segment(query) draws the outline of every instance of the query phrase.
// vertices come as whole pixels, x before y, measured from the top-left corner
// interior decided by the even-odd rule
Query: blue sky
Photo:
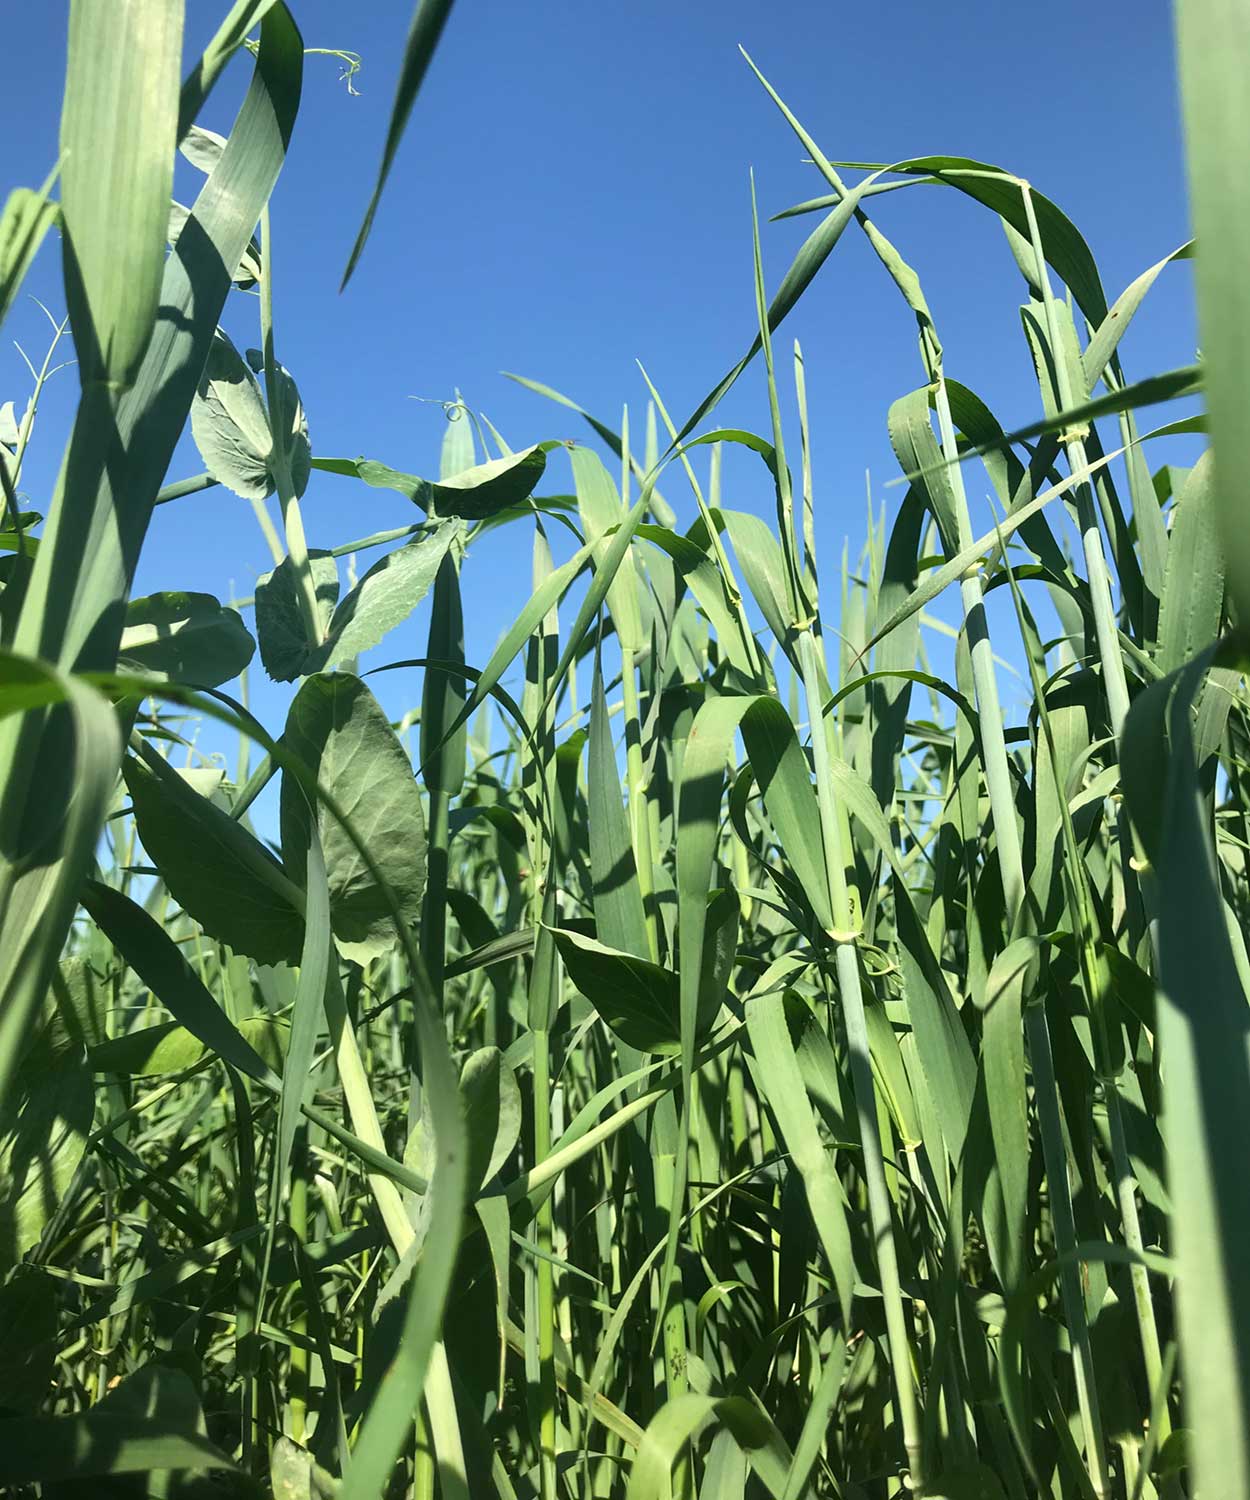
[[[459,0],[412,120],[365,256],[346,294],[336,290],[379,157],[410,8],[406,0],[355,4],[302,0],[292,6],[309,47],[354,48],[364,61],[350,97],[333,58],[308,58],[301,116],[274,203],[277,352],[299,382],[317,454],[370,456],[411,472],[436,473],[444,420],[439,404],[457,388],[517,446],[548,437],[589,437],[576,418],[503,380],[505,368],[546,381],[615,424],[625,400],[640,431],[647,397],[633,362],[642,359],[679,422],[744,349],[753,325],[748,169],[754,167],[762,214],[819,193],[823,184],[736,51],[741,42],[832,158],[886,160],[937,152],[974,156],[1015,169],[1062,205],[1092,244],[1109,297],[1188,235],[1169,5],[1163,0],[1055,0],[1039,10],[993,0],[942,7],[906,0],[874,5],[633,0],[627,5]],[[922,381],[912,322],[859,233],[848,234],[785,329],[804,341],[813,427],[819,547],[826,575],[835,576],[844,538],[863,538],[865,470],[892,513],[901,496],[884,424],[889,403]],[[993,217],[953,192],[921,188],[875,200],[874,215],[919,271],[945,345],[947,371],[982,394],[1008,428],[1035,417],[1036,390],[1017,314],[1024,288]],[[135,591],[168,587],[247,596],[269,557],[247,504],[218,489],[158,511]],[[7,75],[0,110],[9,185],[40,182],[55,156],[67,4],[49,0],[6,17]],[[529,534],[513,526],[475,547],[464,572],[469,660],[480,664],[529,591]],[[1162,277],[1122,348],[1129,378],[1192,361],[1196,341],[1188,266]],[[317,475],[304,502],[310,543],[325,547],[414,518],[401,496]],[[59,463],[77,382],[69,369],[53,382],[25,482],[38,509]],[[29,383],[12,339],[39,363],[47,324],[27,301],[9,317],[0,351],[0,398],[23,406]],[[773,289],[814,220],[764,225],[765,272]],[[761,374],[752,370],[722,407],[717,420],[767,431]],[[767,513],[772,504],[763,467],[730,466],[727,502]],[[48,247],[27,284],[59,316],[64,304],[55,247]],[[225,132],[247,73],[239,62],[202,122]],[[376,659],[421,655],[428,618],[421,609]],[[225,4],[190,0],[187,56],[209,36]],[[234,292],[226,321],[238,343],[255,342],[256,301]],[[276,730],[289,689],[268,689],[255,663],[252,700]],[[187,436],[168,476],[174,480],[203,468]],[[420,694],[417,683],[388,683],[386,701],[396,713]],[[674,474],[664,488],[685,527],[695,511]],[[548,490],[569,489],[566,460],[554,456]]]

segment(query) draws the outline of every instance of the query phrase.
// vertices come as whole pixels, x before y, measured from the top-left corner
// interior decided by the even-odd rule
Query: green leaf
[[[372,459],[312,458],[312,468],[357,478],[374,487],[396,490],[433,517],[478,520],[490,517],[529,498],[545,470],[547,451],[558,445],[548,441],[459,472],[436,482],[397,470]]]
[[[678,976],[658,965],[628,953],[619,952],[595,940],[567,930],[555,930],[554,938],[571,981],[622,1041],[641,1052],[673,1054],[680,1048]]]
[[[321,648],[310,640],[299,601],[299,584],[295,568],[288,556],[273,570],[261,576],[255,587],[255,612],[257,636],[262,663],[269,676],[276,681],[294,681],[311,668]],[[314,591],[324,629],[328,627],[339,593],[339,581],[336,561],[332,553],[311,549],[308,555]]]
[[[88,1060],[93,1073],[145,1077],[179,1073],[216,1054],[200,1037],[175,1021],[145,1026],[108,1040],[88,1050]],[[270,1016],[252,1016],[238,1022],[237,1033],[256,1054],[259,1063],[277,1073],[282,1072],[282,1057],[286,1050],[289,1031],[287,1023]],[[253,1060],[252,1069],[259,1065]]]
[[[56,1280],[39,1267],[27,1265],[18,1268],[13,1277],[0,1288],[0,1407],[34,1416],[42,1404],[52,1382],[55,1363],[59,1297]]]
[[[403,920],[411,927],[419,921],[426,874],[426,836],[420,793],[407,755],[378,702],[359,678],[340,672],[313,675],[303,683],[289,711],[282,744],[305,765],[338,806],[349,811],[357,837],[369,847],[380,874],[398,900]],[[391,950],[396,940],[391,908],[385,893],[336,819],[319,803],[315,816],[329,885],[331,925],[341,954],[362,964]],[[283,851],[292,877],[302,879],[311,815],[304,790],[288,771],[282,777],[281,818]]]
[[[1119,343],[1148,292],[1161,272],[1173,261],[1192,258],[1195,242],[1187,241],[1184,245],[1154,264],[1133,281],[1117,299],[1090,339],[1082,356],[1084,387],[1091,393],[1115,356]]]
[[[475,1193],[495,1177],[514,1150],[520,1137],[523,1100],[513,1071],[497,1047],[484,1047],[470,1054],[462,1068],[459,1087],[470,1154],[467,1180],[470,1192]]]
[[[1016,938],[994,959],[987,982],[982,1044],[986,1094],[1005,1223],[996,1238],[1005,1253],[1003,1264],[1005,1289],[1010,1296],[1026,1275],[1030,1143],[1022,1013],[1026,986],[1034,984],[1039,942],[1033,937]]]
[[[305,928],[298,981],[295,990],[286,1066],[283,1071],[274,1154],[273,1201],[282,1204],[289,1181],[290,1166],[301,1114],[312,1091],[310,1075],[326,1009],[327,983],[330,977],[333,954],[329,891],[321,842],[314,824],[310,819],[302,883],[306,893]]]
[[[37,191],[18,186],[9,193],[0,217],[0,325],[5,320],[31,264],[48,230],[57,221],[58,207],[48,196],[49,187]]]
[[[178,1470],[197,1472],[213,1469],[233,1469],[236,1465],[195,1428],[200,1406],[187,1376],[174,1368],[158,1368],[159,1376],[146,1380],[149,1390],[128,1396],[125,1387],[139,1378],[132,1376],[93,1408],[71,1416],[24,1418],[0,1422],[0,1482],[7,1485],[100,1478],[109,1475]]]
[[[715,1022],[728,992],[730,978],[736,962],[741,910],[738,893],[731,889],[722,889],[709,892],[696,1021],[696,1036],[704,1036]]]
[[[146,764],[128,756],[123,769],[141,839],[173,896],[209,935],[261,963],[294,962],[299,956],[303,930],[301,894],[288,878],[277,860],[238,822],[192,789],[155,755]]]
[[[452,6],[452,0],[418,0],[408,34],[384,149],[376,183],[344,273],[342,288],[349,281],[369,236],[377,208],[410,114]]]
[[[1160,1047],[1165,1057],[1164,1138],[1171,1167],[1168,1185],[1173,1204],[1172,1241],[1180,1275],[1179,1308],[1180,1347],[1198,1482],[1233,1495],[1250,1487],[1250,1279],[1236,1248],[1250,1244],[1250,1206],[1240,1188],[1240,1156],[1229,1146],[1250,1131],[1250,1056],[1247,1049],[1246,994],[1233,954],[1208,828],[1204,824],[1193,746],[1191,706],[1214,653],[1210,649],[1138,696],[1127,715],[1121,752],[1125,791],[1132,817],[1157,875],[1159,991],[1157,1006]]]
[[[643,958],[649,953],[644,911],[627,819],[622,801],[620,774],[612,739],[600,661],[596,655],[592,685],[588,765],[589,825],[590,859],[596,929],[599,939],[608,947]]]
[[[949,469],[942,464],[942,453],[930,421],[930,387],[923,387],[895,401],[890,408],[887,422],[891,444],[905,475],[920,474],[914,485],[922,492],[939,527],[948,553],[957,551],[959,531],[956,500]]]
[[[836,1284],[845,1327],[850,1328],[856,1275],[845,1208],[835,1165],[820,1137],[786,1021],[784,995],[775,991],[752,998],[746,1005],[747,1024],[761,1085],[761,1094],[773,1114],[788,1152],[803,1178],[809,1209]]]
[[[252,371],[221,328],[215,334],[191,409],[192,435],[207,470],[224,486],[243,498],[260,502],[275,490],[274,443],[266,400]],[[276,373],[282,388],[280,410],[291,413],[291,426],[283,441],[296,497],[302,495],[310,473],[310,451],[306,421],[295,385],[288,372],[279,366]]]
[[[150,1028],[160,1033],[150,1046],[147,1032],[142,1031],[100,1043],[90,1050],[92,1064],[122,1062],[118,1071],[143,1070],[144,1061],[168,1044],[182,1067],[194,1063],[188,1043],[176,1033],[183,1028],[202,1045],[247,1076],[268,1087],[277,1088],[276,1073],[229,1018],[162,927],[139,906],[120,891],[91,880],[84,887],[81,900],[84,907],[127,964],[176,1019],[179,1026]],[[268,1049],[270,1029],[268,1016],[242,1023],[253,1028],[253,1037]]]
[[[70,11],[67,72],[61,128],[61,205],[67,302],[83,385],[101,381],[118,391],[133,386],[155,328],[160,300],[178,113],[183,6],[172,0],[128,0],[105,11],[85,0],[76,0]]]
[[[321,670],[349,662],[373,646],[410,615],[432,587],[445,554],[462,532],[462,523],[452,519],[390,553],[373,566],[339,604],[330,621],[327,640],[306,665],[304,671]]]
[[[147,674],[164,676],[178,682],[213,688],[238,676],[249,663],[256,647],[239,614],[207,594],[166,592],[130,601],[118,655]]]
[[[22,1071],[27,1091],[0,1117],[0,1272],[11,1267],[37,1243],[47,1223],[68,1190],[84,1151],[93,1120],[95,1102],[89,1069],[76,1048],[42,1067],[33,1067],[29,1058]]]
[[[436,664],[427,666],[422,686],[419,752],[423,780],[428,792],[440,792],[449,798],[460,795],[465,779],[467,729],[460,715],[467,696],[467,679],[454,670],[464,666],[464,626],[459,574],[453,554],[445,552],[436,575],[426,658],[432,663],[447,662],[453,670],[439,670]]]
[[[754,1457],[756,1450],[768,1450],[784,1476],[792,1458],[776,1431],[762,1411],[745,1396],[709,1396],[689,1393],[673,1398],[664,1405],[646,1428],[631,1470],[626,1500],[666,1500],[671,1493],[670,1472],[682,1449],[711,1418],[731,1432],[739,1447]]]
[[[232,279],[234,287],[245,290],[254,287],[261,278],[263,270],[259,245],[254,236],[248,244]],[[176,250],[179,238],[190,216],[191,210],[174,199],[171,203],[167,236],[171,247]]]
[[[1250,135],[1250,102],[1243,82],[1250,62],[1250,15],[1237,0],[1185,0],[1175,8],[1192,216],[1196,241],[1196,290],[1215,472],[1215,503],[1229,564],[1229,583],[1242,620],[1250,619],[1250,532],[1245,523],[1244,489],[1239,478],[1245,462],[1245,393],[1250,387],[1250,284],[1244,272],[1250,261],[1250,187],[1239,167],[1240,149]],[[1199,1484],[1214,1482],[1203,1477],[1204,1440],[1200,1426],[1197,1437]],[[1231,1463],[1220,1481],[1234,1491],[1238,1471]]]
[[[94,383],[85,386],[72,442],[60,474],[13,638],[25,655],[86,670],[112,671],[133,571],[153,505],[183,427],[229,284],[227,267],[237,264],[281,167],[299,101],[303,44],[285,6],[274,6],[263,19],[255,72],[223,157],[193,208],[194,229],[181,235],[177,254],[165,260],[157,321],[133,387],[121,395]],[[70,705],[71,740],[65,714],[30,719],[0,758],[0,779],[5,785],[3,882],[9,893],[0,920],[0,1098],[4,1094],[25,1022],[41,999],[67,934],[81,878],[88,867],[114,790],[121,754],[114,713],[98,694],[43,667],[43,684],[57,688],[51,701]],[[129,275],[112,229],[109,206],[98,247]],[[64,782],[77,790],[67,810],[61,797],[31,796],[36,777],[43,788]],[[97,56],[81,63],[104,87],[107,72]],[[115,19],[88,7],[96,25],[110,27]],[[127,7],[128,26],[142,20],[143,7]],[[136,53],[140,93],[146,46]],[[120,27],[107,52],[126,35]]]
[[[1174,671],[1209,644],[1219,632],[1224,600],[1225,555],[1216,510],[1216,483],[1210,450],[1193,466],[1176,501],[1159,615],[1157,663],[1164,672]]]
[[[63,872],[83,869],[91,859],[116,786],[116,765],[121,753],[116,714],[102,695],[44,663],[0,651],[0,719],[55,704],[64,705],[62,714],[51,716],[56,725],[58,766],[44,765],[43,774],[64,796],[49,834],[55,843],[18,877],[11,862],[0,869],[11,882],[0,928],[0,996],[0,1109],[9,1100],[11,1083],[29,1039],[29,1029],[54,980],[63,940],[76,907],[76,892]],[[21,787],[15,776],[4,782],[5,805],[10,808]],[[74,794],[66,795],[66,781]],[[12,861],[11,847],[4,852]]]
[[[787,859],[823,929],[831,932],[834,926],[819,830],[819,812],[810,771],[788,713],[775,698],[759,697],[750,703],[740,722],[743,740],[777,837]]]
[[[620,525],[625,515],[615,483],[596,454],[587,448],[574,446],[570,454],[580,514],[587,541],[592,547],[598,567],[609,545],[603,540],[605,533]],[[646,643],[642,623],[637,569],[631,551],[624,554],[607,591],[608,608],[623,651],[634,652],[641,650]]]

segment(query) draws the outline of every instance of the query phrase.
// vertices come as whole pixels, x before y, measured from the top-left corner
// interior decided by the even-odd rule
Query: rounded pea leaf
[[[219,329],[215,334],[191,410],[192,436],[208,471],[227,488],[244,499],[262,500],[274,489],[269,467],[272,442],[265,400],[256,379],[226,334]]]
[[[240,615],[210,595],[201,593],[164,592],[130,601],[119,649],[121,661],[145,672],[204,687],[216,687],[238,676],[250,662],[256,646]]]
[[[394,489],[434,516],[470,520],[484,520],[529,498],[545,470],[547,452],[558,444],[548,441],[461,471],[435,482],[370,459],[314,458],[312,468],[359,478],[373,487]]]
[[[269,851],[236,820],[188,785],[173,769],[155,769],[129,756],[123,769],[141,841],[175,899],[209,935],[263,964],[298,961],[303,937],[303,918],[296,901],[299,894]]]
[[[148,1077],[182,1072],[214,1054],[198,1036],[174,1020],[140,1028],[102,1043],[90,1049],[87,1057],[93,1073]],[[289,1037],[289,1024],[271,1016],[259,1015],[243,1019],[236,1027],[244,1039],[276,1074],[280,1075]]]
[[[553,935],[569,976],[576,988],[594,1007],[606,1024],[628,1045],[647,1053],[676,1054],[680,1048],[678,975],[632,954],[622,953],[572,931],[558,929]]]
[[[426,875],[426,835],[420,794],[409,759],[384,712],[362,680],[346,672],[314,674],[302,684],[288,715],[282,744],[314,774],[321,788],[349,815],[355,832],[371,853],[375,869],[370,870],[342,825],[320,801],[315,811],[330,892],[331,925],[342,956],[363,963],[390,950],[396,940],[388,887],[403,921],[414,927],[419,920]],[[281,794],[282,848],[292,878],[303,883],[311,810],[300,780],[288,771],[283,774]]]
[[[255,591],[256,628],[262,664],[270,677],[276,681],[294,681],[316,664],[317,644],[311,641],[300,606],[298,578],[290,559],[286,558],[274,569],[259,579]],[[339,594],[339,580],[336,561],[332,554],[322,551],[309,551],[309,561],[314,591],[323,628],[327,627]]]
[[[522,1116],[521,1094],[513,1071],[498,1048],[487,1046],[471,1054],[465,1062],[460,1079],[460,1092],[469,1141],[470,1159],[468,1177],[471,1191],[485,1184],[496,1175],[515,1147],[520,1135]]]
[[[192,435],[207,469],[219,482],[243,498],[260,501],[274,491],[274,442],[269,409],[253,370],[264,365],[258,351],[250,351],[246,362],[220,327],[215,334],[191,410]],[[273,392],[274,420],[282,435],[283,453],[295,495],[302,496],[311,472],[311,452],[306,418],[295,382],[288,371],[280,365],[275,370],[276,388]]]

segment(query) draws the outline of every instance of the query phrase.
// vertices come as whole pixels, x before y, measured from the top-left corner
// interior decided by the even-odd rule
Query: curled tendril
[[[360,54],[349,50],[326,48],[307,48],[304,55],[323,55],[338,58],[344,65],[343,70],[339,75],[339,81],[345,84],[349,96],[358,96],[360,91],[353,86],[352,79],[362,71],[362,59]]]
[[[363,61],[360,55],[353,51],[342,49],[313,47],[304,49],[304,56],[322,55],[337,58],[344,64],[343,70],[339,75],[339,81],[345,83],[349,96],[359,96],[360,91],[353,86],[352,79],[362,71]],[[242,47],[256,57],[259,52],[259,42],[257,38],[247,36],[242,43]]]
[[[461,398],[457,397],[451,400],[443,398],[433,398],[411,395],[407,398],[423,404],[431,404],[440,406],[448,422],[455,422],[471,414],[467,405]]]

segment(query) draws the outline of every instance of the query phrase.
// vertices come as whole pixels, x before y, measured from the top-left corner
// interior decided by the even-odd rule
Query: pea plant
[[[1171,250],[1111,298],[1086,241],[1056,200],[1010,170],[954,155],[850,166],[831,158],[761,73],[762,98],[810,159],[820,194],[786,212],[816,223],[771,297],[755,217],[755,338],[681,427],[646,377],[640,442],[533,379],[520,381],[586,436],[515,447],[459,399],[434,462],[319,455],[275,326],[269,200],[299,113],[305,43],[281,0],[238,0],[185,78],[179,0],[71,1],[60,159],[42,188],[15,188],[0,218],[0,318],[58,230],[66,309],[22,416],[0,407],[0,1474],[7,1494],[582,1500],[759,1497],[1165,1500],[1250,1494],[1250,1214],[1239,1147],[1250,1135],[1246,642],[1245,399],[1250,386],[1248,13],[1232,0],[1180,0],[1178,35],[1197,242]],[[917,382],[881,415],[899,470],[857,556],[830,566],[803,350],[778,332],[845,238],[863,234],[916,329]],[[887,236],[895,193],[958,193],[968,225],[1019,267],[1020,356],[1037,379],[1036,420],[1010,431],[948,361],[916,248]],[[273,559],[249,601],[131,589],[153,509],[225,489],[252,509]],[[1198,364],[1145,377],[1124,368],[1120,343],[1158,281],[1194,262],[1203,342]],[[484,664],[466,659],[476,542],[503,526],[532,546],[531,586]],[[81,390],[54,490],[36,511],[23,478],[44,387],[68,331]],[[423,0],[412,21],[377,185],[347,270],[365,276],[368,230],[451,3]],[[300,504],[310,483],[387,491],[395,526],[345,543],[309,534]],[[767,379],[762,434],[714,425],[720,400],[755,360]],[[228,136],[198,122],[226,67],[252,72]],[[261,723],[240,684],[257,671],[285,689],[285,719]],[[1209,433],[1212,447],[1188,467],[1156,459],[1166,438]],[[396,660],[391,632],[415,615],[429,630],[423,657]],[[759,485],[751,510],[725,501],[727,454]],[[192,205],[172,198],[179,151],[202,178]],[[204,472],[168,472],[188,428]],[[236,757],[203,754],[201,726]]]

